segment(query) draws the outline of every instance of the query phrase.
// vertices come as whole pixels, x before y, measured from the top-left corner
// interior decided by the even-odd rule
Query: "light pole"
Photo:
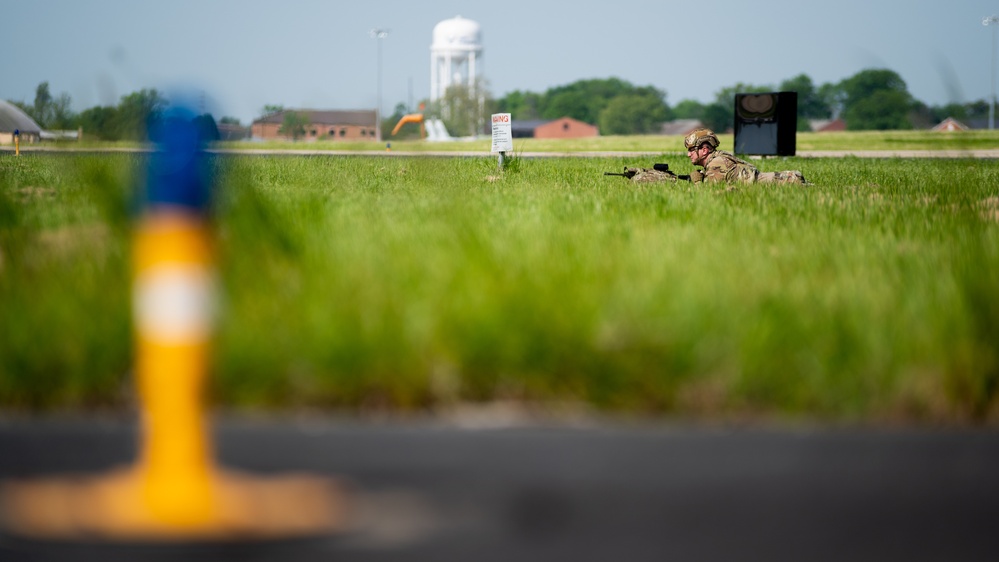
[[[381,142],[381,128],[380,117],[382,109],[382,53],[381,40],[388,36],[390,30],[386,29],[376,29],[370,30],[370,36],[376,40],[377,46],[377,97],[376,120],[376,139]]]
[[[992,35],[992,55],[991,78],[991,96],[989,108],[989,129],[994,130],[994,118],[996,102],[996,68],[995,64],[996,52],[996,28],[993,26]],[[983,26],[986,26],[999,24],[999,16],[994,15],[983,18],[982,22]]]

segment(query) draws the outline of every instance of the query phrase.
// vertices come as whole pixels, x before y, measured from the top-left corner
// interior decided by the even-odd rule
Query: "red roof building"
[[[829,132],[846,131],[846,124],[844,120],[840,118],[829,120],[813,120],[809,121],[809,126],[813,132]]]
[[[969,130],[968,126],[951,117],[948,117],[932,128],[933,131],[962,131]]]
[[[270,140],[277,139],[291,140],[292,136],[281,132],[287,113],[298,113],[305,121],[303,141],[325,140],[334,141],[380,140],[380,132],[378,128],[377,115],[374,110],[341,111],[337,110],[303,110],[284,110],[272,113],[254,121],[251,128],[253,138]]]
[[[569,117],[564,117],[556,120],[535,120],[521,121],[513,120],[511,124],[511,130],[513,138],[571,138],[594,137],[599,136],[599,131],[597,127]]]

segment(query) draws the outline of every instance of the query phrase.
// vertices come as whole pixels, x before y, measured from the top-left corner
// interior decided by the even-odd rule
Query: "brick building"
[[[969,127],[965,124],[951,117],[947,117],[946,119],[934,126],[931,130],[936,131],[944,131],[948,132],[957,131],[964,131],[969,130]]]
[[[599,136],[599,131],[597,127],[569,117],[565,117],[555,120],[531,120],[521,121],[513,120],[511,124],[511,133],[513,138],[575,138]]]
[[[279,132],[285,121],[285,116],[289,113],[296,113],[302,116],[305,123],[303,140],[308,141],[326,140],[337,141],[380,140],[381,136],[377,121],[376,110],[302,110],[284,110],[272,113],[254,121],[251,126],[252,137],[256,139],[271,140],[279,139],[292,140],[292,135]]]
[[[837,119],[815,120],[809,120],[809,128],[814,132],[837,132],[846,130],[846,122],[841,118],[835,118]]]

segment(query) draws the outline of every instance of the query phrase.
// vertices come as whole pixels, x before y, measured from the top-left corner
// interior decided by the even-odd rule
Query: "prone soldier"
[[[697,183],[703,182],[789,184],[808,185],[801,171],[793,170],[773,172],[761,172],[754,166],[731,153],[717,149],[720,144],[718,137],[709,129],[701,128],[693,131],[685,137],[684,144],[691,163],[702,168],[687,175],[678,175],[670,170],[667,164],[656,163],[652,169],[625,167],[623,173],[605,172],[605,175],[621,176],[637,183],[646,183],[664,181],[676,182],[682,180]]]
[[[720,142],[714,132],[704,127],[693,131],[685,137],[684,144],[692,164],[702,167],[701,171],[692,171],[690,178],[692,182],[720,182],[749,184],[757,183],[808,184],[800,171],[794,170],[760,173],[756,167],[728,152],[717,150]]]

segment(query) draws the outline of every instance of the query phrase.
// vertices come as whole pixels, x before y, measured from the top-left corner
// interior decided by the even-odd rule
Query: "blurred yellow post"
[[[144,209],[135,226],[133,254],[133,311],[135,338],[135,374],[141,409],[141,445],[137,464],[92,478],[58,477],[4,485],[0,500],[0,520],[16,533],[43,536],[190,540],[227,537],[279,537],[329,533],[345,524],[345,503],[341,485],[329,478],[305,475],[254,477],[215,466],[204,397],[217,305],[212,240],[209,215],[212,184],[211,167],[203,149],[204,139],[192,112],[178,108],[164,115],[155,136],[159,148],[151,154],[144,183]]]
[[[13,136],[14,140],[15,150],[15,155],[19,157],[19,130],[15,129]]]
[[[142,499],[151,516],[165,525],[180,528],[197,527],[215,519],[216,491],[213,486],[213,469],[202,395],[206,380],[215,305],[215,291],[211,267],[212,259],[207,228],[199,218],[189,213],[170,209],[151,212],[141,220],[136,230],[134,248],[134,300],[136,339],[136,377],[142,408],[142,448],[138,467]]]

